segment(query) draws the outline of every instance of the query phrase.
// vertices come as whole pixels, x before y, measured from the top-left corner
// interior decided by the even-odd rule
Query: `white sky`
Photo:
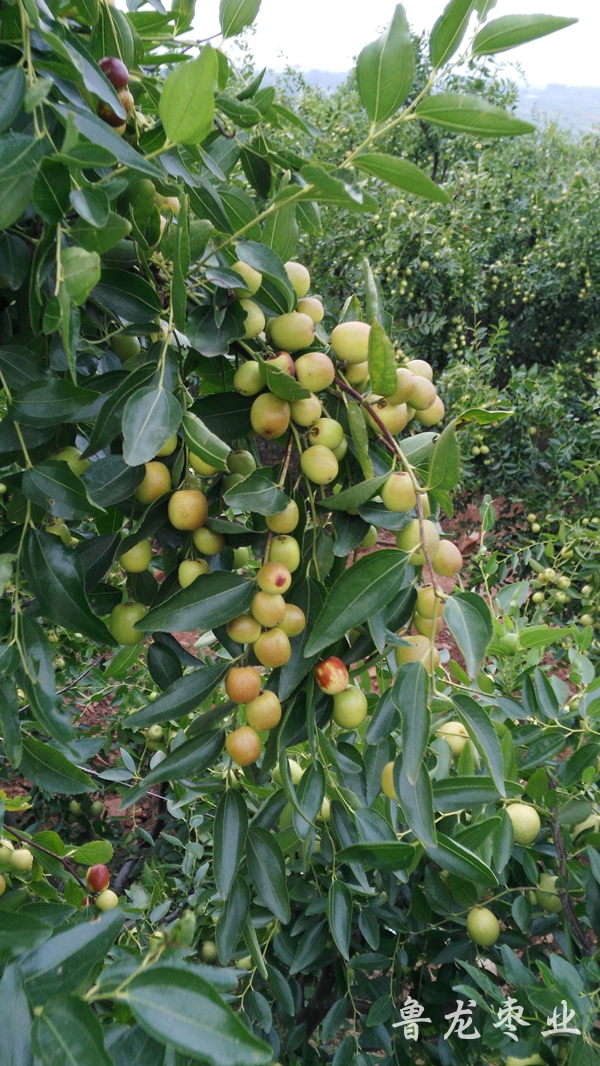
[[[306,71],[314,68],[329,71],[347,71],[361,47],[376,37],[391,19],[396,0],[263,0],[252,43],[257,65],[281,70],[288,62]],[[540,13],[578,17],[579,24],[505,54],[521,63],[531,86],[544,87],[551,82],[569,85],[600,85],[598,50],[600,39],[600,0],[499,0],[490,17],[509,14]],[[405,0],[407,15],[415,30],[429,29],[443,9],[445,0]],[[203,0],[197,7],[196,28],[202,37],[218,31],[218,0]]]

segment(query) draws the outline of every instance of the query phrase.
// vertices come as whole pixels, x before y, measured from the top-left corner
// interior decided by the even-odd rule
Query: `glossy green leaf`
[[[26,81],[23,68],[19,65],[6,67],[0,74],[0,132],[9,127],[20,110],[26,92]]]
[[[246,27],[250,25],[255,21],[261,5],[261,0],[221,0],[219,10],[219,16],[222,33],[224,38],[236,36]]]
[[[62,278],[65,289],[71,301],[78,306],[86,301],[91,291],[100,281],[101,273],[101,264],[99,254],[95,251],[89,251],[80,247],[71,247],[64,250],[62,254]]]
[[[535,132],[535,127],[501,108],[473,95],[449,92],[434,94],[424,99],[417,107],[416,114],[419,119],[458,133],[468,133],[474,136],[487,137],[515,136]]]
[[[267,907],[282,924],[286,925],[290,919],[290,906],[286,881],[284,859],[278,842],[267,830],[251,827],[248,832],[246,847],[246,855],[248,870],[261,904]]]
[[[34,206],[46,223],[57,224],[62,220],[69,208],[69,196],[71,185],[69,170],[64,164],[57,162],[51,157],[46,157],[40,162],[33,185],[31,196]]]
[[[442,813],[449,813],[461,809],[470,809],[476,805],[496,802],[501,796],[491,778],[476,776],[467,777],[459,776],[433,782],[433,789],[434,809]],[[516,793],[509,794],[520,794],[522,790],[518,789]]]
[[[377,477],[368,479],[325,499],[317,501],[317,506],[321,509],[335,511],[347,511],[356,510],[378,493],[389,477],[389,472]]]
[[[338,171],[337,175],[317,164],[305,164],[301,170],[301,177],[306,183],[306,196],[312,201],[319,203],[328,203],[352,211],[377,210],[377,203],[368,193],[349,184],[343,171]]]
[[[397,842],[374,842],[372,843],[359,843],[346,846],[336,854],[337,861],[343,863],[355,863],[366,869],[374,868],[383,872],[404,869],[414,861],[415,849],[413,845]]]
[[[145,279],[118,268],[102,269],[101,280],[93,290],[92,295],[98,302],[129,322],[146,322],[155,318],[161,311],[161,303],[157,292]]]
[[[19,675],[27,699],[37,719],[47,733],[59,742],[68,743],[74,739],[74,729],[70,715],[65,705],[61,705],[57,700],[54,670],[52,655],[45,631],[36,620],[28,616],[23,616],[20,622],[20,645],[21,667]]]
[[[239,941],[246,924],[250,903],[250,892],[247,882],[242,878],[238,876],[234,881],[221,910],[216,929],[216,941],[220,961],[224,965],[228,964]]]
[[[83,921],[57,933],[49,941],[20,958],[20,967],[25,978],[25,986],[33,1006],[43,1005],[54,996],[75,991],[94,967],[104,960],[106,954],[111,948],[123,925],[124,917],[120,909],[115,909],[104,913],[92,921]]]
[[[26,276],[30,265],[30,258],[27,244],[18,237],[12,234],[0,233],[0,258],[2,262],[3,275],[9,287],[16,290],[20,287]]]
[[[91,841],[79,846],[69,853],[71,858],[78,864],[87,865],[93,865],[99,863],[107,864],[113,859],[114,851],[112,844],[107,840],[97,840]]]
[[[165,1049],[163,1045],[158,1043],[138,1025],[126,1026],[128,1027],[115,1026],[109,1027],[106,1032],[106,1046],[114,1066],[165,1066]]]
[[[89,497],[97,506],[106,508],[130,497],[143,480],[145,471],[143,466],[135,467],[128,466],[120,455],[107,455],[91,464],[81,477]]]
[[[56,379],[49,381],[41,380],[26,387],[13,399],[9,409],[10,415],[15,421],[28,426],[40,427],[51,426],[83,420],[90,411],[99,394],[62,379]]]
[[[215,880],[222,899],[227,899],[236,875],[244,850],[248,827],[248,815],[245,801],[235,789],[228,788],[224,793],[216,812],[214,827],[213,862]]]
[[[203,666],[187,674],[173,683],[154,701],[128,717],[128,728],[142,729],[154,724],[166,723],[171,719],[183,718],[195,711],[223,680],[230,667],[228,663],[217,663],[213,665]]]
[[[348,887],[341,880],[334,880],[331,884],[328,895],[327,906],[327,915],[329,927],[335,943],[343,957],[348,961],[349,955],[350,938],[352,927],[352,895]]]
[[[428,200],[446,204],[450,202],[450,197],[445,191],[412,162],[383,153],[372,152],[360,155],[352,162],[356,168],[366,172],[392,186],[412,194],[420,196]]]
[[[438,832],[436,847],[427,846],[426,851],[430,859],[446,870],[458,877],[471,882],[481,883],[494,888],[498,883],[497,878],[489,867],[474,853],[454,839]]]
[[[208,44],[202,48],[198,58],[185,60],[173,69],[165,83],[160,97],[159,112],[167,137],[172,143],[197,144],[204,140],[213,128],[215,103],[214,96],[217,89],[217,75],[218,71],[217,56],[213,48]]]
[[[71,204],[80,216],[92,226],[101,229],[107,223],[110,210],[110,202],[106,193],[93,187],[85,187],[73,190],[69,197]]]
[[[230,507],[263,515],[270,515],[283,511],[290,502],[289,498],[284,494],[262,470],[258,469],[227,491],[224,495],[224,502]]]
[[[404,770],[410,784],[415,786],[431,731],[431,717],[428,704],[429,677],[422,663],[406,663],[397,671],[391,691],[391,700],[401,715],[402,723],[402,741]]]
[[[457,593],[447,599],[444,610],[444,620],[454,637],[464,657],[468,673],[471,678],[477,678],[493,635],[493,629],[490,611],[483,598],[474,593]]]
[[[227,459],[231,449],[206,426],[198,416],[189,411],[183,413],[182,424],[183,437],[190,451],[199,456],[205,462],[223,471],[227,471]]]
[[[100,228],[87,222],[82,218],[78,219],[70,230],[70,236],[80,245],[90,251],[95,251],[102,256],[121,240],[127,237],[131,232],[132,227],[129,221],[111,210],[104,225]]]
[[[25,471],[23,475],[22,489],[26,497],[46,510],[53,516],[65,519],[85,519],[96,513],[97,509],[88,497],[85,484],[80,477],[73,473],[66,462],[57,460],[48,460]]]
[[[148,387],[137,392],[127,400],[123,414],[123,453],[126,463],[131,466],[138,466],[153,459],[163,446],[176,432],[181,422],[182,412],[180,404],[173,394],[160,387]]]
[[[48,940],[52,934],[51,926],[28,915],[17,912],[13,914],[3,914],[0,923],[0,960],[4,961],[32,949]]]
[[[249,608],[254,592],[252,583],[239,575],[225,571],[217,571],[202,576],[202,581],[197,581],[187,588],[180,590],[163,603],[153,608],[136,624],[136,628],[146,631],[183,632],[197,630],[211,630],[230,621],[235,617]]]
[[[356,71],[359,94],[371,120],[377,124],[394,115],[407,98],[413,83],[415,68],[414,46],[411,32],[403,5],[397,4],[390,25],[380,38],[364,48],[358,58]]]
[[[46,1003],[41,1014],[36,1016],[33,1023],[31,1037],[33,1051],[43,1066],[70,1066],[78,1061],[89,1066],[111,1066],[112,1062],[105,1050],[103,1030],[97,1016],[89,1006],[74,996],[57,996]]]
[[[430,36],[430,58],[433,68],[439,68],[455,54],[461,43],[467,28],[474,5],[474,0],[449,0],[442,14],[435,23]]]
[[[434,847],[437,839],[434,814],[434,807],[432,787],[427,769],[422,763],[414,784],[410,782],[400,759],[395,761],[393,774],[394,786],[409,826],[417,839],[426,847]]]
[[[74,795],[93,791],[97,788],[87,774],[80,770],[59,751],[30,737],[23,737],[23,755],[19,770],[30,781],[48,792],[64,795]]]
[[[371,329],[369,337],[368,360],[370,381],[373,392],[382,396],[388,396],[393,395],[397,388],[396,362],[395,351],[391,341],[378,321],[374,320],[371,324]]]
[[[287,313],[295,307],[296,299],[295,294],[281,260],[272,249],[253,241],[245,241],[236,245],[236,252],[239,260],[247,263],[261,273],[263,279],[261,288],[257,294],[257,298],[277,314]]]
[[[307,970],[317,961],[324,951],[325,922],[313,922],[304,933],[299,942],[290,968],[290,976]]]
[[[121,433],[122,425],[122,414],[128,399],[140,389],[149,384],[156,377],[156,367],[152,365],[139,367],[125,378],[104,402],[91,434],[88,446],[83,453],[83,457],[89,457],[104,448]]]
[[[502,753],[498,737],[491,720],[485,710],[468,695],[460,693],[453,696],[453,701],[456,708],[458,717],[468,731],[471,739],[488,768],[498,791],[501,796],[506,796],[504,777]]]
[[[12,681],[7,678],[0,681],[0,727],[7,758],[13,768],[17,770],[22,758],[22,750],[21,733],[19,719],[19,703],[16,686]]]
[[[7,1062],[14,1066],[31,1066],[30,1036],[31,1015],[21,972],[15,964],[6,967],[0,983],[0,1029],[2,1033],[2,1042],[3,1052]]]
[[[304,652],[305,656],[313,655],[339,639],[353,627],[361,624],[375,612],[390,602],[399,591],[403,580],[407,562],[407,555],[394,549],[382,549],[363,557],[342,573],[335,583],[314,627]]]
[[[293,812],[293,824],[299,839],[304,840],[314,826],[321,809],[325,792],[325,776],[323,768],[319,762],[313,762],[306,769],[296,790],[296,806]]]
[[[17,220],[29,204],[32,187],[38,165],[48,150],[48,143],[24,134],[10,132],[3,134],[0,139],[0,230],[6,229]]]
[[[197,973],[164,963],[160,963],[137,974],[128,984],[120,996],[129,1006],[140,1025],[157,1040],[174,1048],[186,1056],[190,1055],[213,1066],[264,1066],[272,1061],[272,1050],[269,1045],[257,1039],[219,995],[212,985]]]
[[[56,624],[63,625],[71,631],[78,631],[102,645],[115,646],[115,641],[105,624],[93,612],[86,597],[83,571],[80,560],[74,552],[64,546],[57,537],[33,529],[27,534],[24,545],[23,562],[30,586],[38,601],[40,612]]]
[[[452,489],[457,485],[460,474],[460,450],[456,436],[456,423],[453,421],[446,426],[434,445],[430,460],[428,479],[428,489]]]
[[[537,14],[524,14],[522,15],[508,15],[495,19],[483,27],[477,34],[473,43],[473,55],[489,55],[510,49],[548,35],[578,22],[578,18],[574,18]]]
[[[223,748],[224,734],[222,730],[214,730],[186,742],[176,748],[161,762],[152,769],[140,783],[126,793],[121,802],[121,809],[125,809],[137,802],[146,791],[154,784],[166,781],[177,781],[199,775],[217,758]]]

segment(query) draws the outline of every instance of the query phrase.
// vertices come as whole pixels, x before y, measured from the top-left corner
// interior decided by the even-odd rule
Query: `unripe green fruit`
[[[330,449],[322,445],[315,445],[302,453],[300,463],[302,471],[309,480],[318,485],[325,485],[331,483],[339,472],[338,460]]]
[[[409,370],[415,376],[424,378],[430,381],[433,381],[433,369],[431,365],[424,360],[417,359],[406,362],[405,369]]]
[[[255,698],[245,704],[245,714],[249,725],[259,732],[275,728],[281,720],[282,715],[281,704],[275,693],[267,690],[262,692]]]
[[[536,514],[531,513],[527,515],[527,521],[529,524],[533,524],[536,520],[537,516]]]
[[[416,609],[422,618],[433,619],[436,614],[442,613],[443,609],[442,601],[436,596],[434,587],[430,585],[418,587]]]
[[[320,300],[314,297],[306,297],[299,300],[296,309],[300,313],[308,315],[312,320],[315,325],[319,323],[323,320],[325,312],[323,305]]]
[[[447,540],[442,540],[439,544],[437,551],[432,558],[432,563],[434,571],[441,576],[451,577],[459,572],[463,565],[463,558],[461,553],[451,541]]]
[[[265,317],[261,309],[254,301],[247,299],[241,299],[240,304],[246,314],[245,323],[245,340],[249,340],[254,338],[260,334],[264,330],[266,323]]]
[[[301,559],[300,546],[297,540],[291,536],[287,535],[278,535],[272,539],[269,554],[269,561],[282,564],[288,569],[290,573],[294,573],[299,567]]]
[[[236,452],[231,451],[226,462],[231,473],[241,473],[244,477],[248,476],[256,470],[256,462],[252,454],[244,449]]]
[[[295,311],[277,317],[270,323],[270,334],[273,345],[278,349],[293,352],[309,347],[313,343],[315,327],[314,323],[309,316]]]
[[[395,392],[387,398],[390,403],[396,405],[405,404],[411,397],[416,387],[417,382],[414,373],[403,367],[397,369],[396,373],[397,377],[397,386]]]
[[[503,635],[500,640],[500,644],[503,650],[508,654],[513,655],[517,652],[519,645],[519,638],[517,633],[510,632]]]
[[[331,338],[332,348],[338,360],[354,364],[368,361],[369,340],[371,328],[366,322],[343,322],[334,328]]]
[[[281,436],[288,428],[291,415],[290,404],[271,393],[263,393],[254,400],[250,414],[252,426],[256,433],[266,439],[275,439]]]
[[[152,556],[152,549],[149,541],[145,540],[135,545],[126,552],[119,556],[119,562],[125,571],[131,573],[140,573],[146,570],[150,563]]]
[[[423,426],[428,427],[435,425],[443,420],[445,416],[445,405],[438,395],[432,404],[427,410],[415,410],[415,419]]]
[[[345,729],[354,729],[361,725],[366,718],[368,705],[365,694],[357,687],[351,685],[343,691],[334,695],[334,701],[333,720],[341,727]]]
[[[535,893],[538,904],[543,911],[550,914],[558,914],[563,908],[562,901],[556,890],[556,883],[559,877],[544,872],[540,877],[538,887],[535,891]]]
[[[104,805],[102,800],[94,800],[91,805],[91,812],[92,816],[96,817],[100,817],[104,810]]]
[[[65,461],[71,470],[75,475],[80,476],[90,466],[90,460],[86,459],[81,459],[81,454],[77,448],[73,446],[68,446],[57,453],[54,458],[60,461]]]
[[[586,626],[594,626],[594,618],[588,613],[585,614],[581,615],[579,621],[581,625]]]
[[[335,367],[329,356],[322,352],[309,352],[299,357],[295,362],[297,380],[300,385],[314,393],[320,392],[332,384],[335,377]]]
[[[65,665],[65,661],[63,657],[57,657],[54,661],[54,665],[56,669],[56,670],[60,670],[64,669]]]
[[[147,505],[158,499],[163,495],[171,490],[171,475],[169,470],[165,464],[155,461],[144,463],[145,467],[145,475],[142,482],[135,491],[134,495],[140,503]]]
[[[368,425],[377,433],[381,433],[381,429],[375,419],[374,414],[392,436],[402,432],[408,421],[408,411],[406,405],[393,405],[389,400],[372,397],[367,397],[368,404],[372,407],[373,415],[363,406],[363,415]]]
[[[536,604],[543,603],[545,598],[543,592],[537,592],[532,595],[532,601]]]
[[[285,615],[286,607],[285,601],[281,595],[271,595],[265,592],[259,591],[254,596],[251,605],[251,612],[253,616],[260,625],[266,628],[272,628],[278,625],[283,619]]]
[[[272,531],[279,534],[285,534],[290,533],[297,527],[299,520],[299,510],[295,500],[290,500],[288,504],[283,511],[277,513],[266,517],[266,523],[268,528]]]
[[[246,285],[233,290],[238,298],[247,299],[256,293],[262,285],[262,274],[245,262],[239,261],[232,265],[231,269],[240,275]]]
[[[227,476],[223,478],[222,485],[223,492],[226,493],[237,485],[241,482],[245,480],[244,475],[235,473]]]
[[[355,388],[360,390],[365,386],[369,379],[369,369],[368,362],[354,364],[347,364],[344,375],[348,383]],[[396,402],[394,398],[389,398],[392,402]]]
[[[306,296],[310,288],[310,273],[302,264],[295,261],[289,261],[283,265],[298,299],[300,299]]]
[[[419,634],[430,638],[435,632],[436,636],[442,628],[443,624],[443,619],[441,615],[434,620],[425,618],[421,616],[416,611],[413,617],[413,625]]]
[[[507,1056],[505,1066],[544,1066],[544,1061],[537,1053],[524,1059],[513,1056]]]
[[[557,579],[556,584],[558,588],[562,590],[566,590],[570,585],[570,580],[567,576],[562,576]]]
[[[240,365],[234,375],[233,382],[234,387],[241,395],[248,396],[254,396],[261,392],[265,386],[260,373],[259,364],[253,360],[250,360]]]
[[[319,814],[317,816],[316,821],[326,823],[331,821],[331,805],[330,800],[326,797],[324,797],[320,810]],[[315,851],[317,850],[315,846]]]
[[[361,542],[359,547],[368,548],[374,547],[377,543],[378,539],[378,531],[376,527],[371,524],[367,533]]]
[[[182,588],[187,588],[200,576],[210,572],[208,564],[205,560],[199,560],[189,559],[184,561],[179,565],[178,572],[178,579],[179,583]]]
[[[469,739],[469,735],[465,726],[460,721],[449,721],[440,726],[436,731],[436,736],[447,741],[455,757],[459,758]]]
[[[203,942],[201,949],[202,960],[206,963],[210,963],[216,961],[218,957],[218,951],[216,943],[212,940],[208,940]]]
[[[1,875],[0,876],[0,897],[3,895],[6,889],[7,885],[6,879]]]
[[[297,786],[302,778],[304,771],[297,761],[293,759],[288,759],[288,767],[290,776],[293,784]],[[277,765],[271,771],[273,779],[280,785],[283,783],[279,766]]]
[[[494,944],[500,935],[500,926],[498,920],[490,909],[483,907],[474,907],[469,912],[466,923],[467,933],[476,944],[483,947],[488,947]]]
[[[348,449],[348,440],[344,437],[341,443],[336,448],[332,449],[334,455],[339,464],[345,457],[347,453]]]
[[[591,585],[586,585],[582,587],[581,592],[582,597],[586,598],[592,596],[593,589]]]
[[[178,443],[178,438],[176,433],[169,438],[159,451],[156,452],[157,457],[168,457],[175,451]]]
[[[191,531],[196,530],[203,526],[208,515],[208,507],[206,497],[199,489],[184,489],[173,492],[168,505],[168,514],[169,520],[175,529],[183,531]]]
[[[316,395],[312,394],[310,397],[292,402],[291,407],[291,419],[298,425],[305,427],[313,426],[321,416],[322,412],[321,402]]]
[[[111,633],[120,644],[127,646],[132,646],[141,642],[144,637],[144,633],[133,628],[135,624],[147,613],[144,605],[137,602],[128,604],[118,604],[112,610],[108,627]]]
[[[480,454],[480,450],[479,446],[474,445],[471,449],[471,454],[475,457],[479,456]]]
[[[210,465],[204,461],[201,457],[190,451],[188,456],[189,460],[189,464],[194,471],[204,477],[210,477],[217,473],[217,468]]]
[[[261,631],[261,625],[249,613],[235,617],[227,626],[227,635],[234,641],[240,644],[252,644],[259,638]]]
[[[541,826],[540,818],[536,810],[528,804],[522,803],[511,803],[505,808],[513,826],[514,843],[524,846],[529,846],[535,841],[539,833]]]
[[[215,532],[207,527],[202,527],[193,533],[193,542],[198,551],[204,555],[211,556],[218,554],[223,549],[225,542],[223,535]]]
[[[531,530],[532,532],[538,534],[541,530],[541,526],[539,523],[535,522],[531,525]]]
[[[9,866],[12,853],[14,850],[14,844],[9,840],[5,838],[0,840],[0,866]]]
[[[381,787],[384,795],[390,799],[398,801],[398,797],[393,782],[393,777],[394,761],[389,761],[383,768],[381,776]]]
[[[311,428],[307,434],[309,446],[322,445],[332,450],[338,447],[342,442],[344,438],[344,433],[342,425],[334,419],[323,417],[318,420]]]
[[[138,355],[141,350],[141,345],[139,339],[135,336],[130,336],[123,334],[118,334],[110,338],[110,346],[113,351],[123,362]]]
[[[69,806],[69,812],[75,816],[80,816],[82,813],[82,809],[80,803],[75,800],[71,800]]]
[[[164,736],[164,731],[162,727],[158,723],[150,726],[147,730],[146,735],[147,739],[154,742],[158,742],[162,740]]]
[[[417,411],[423,411],[431,407],[437,398],[437,393],[435,387],[432,382],[423,377],[417,377],[416,385],[410,400],[411,407]]]
[[[415,565],[423,565],[425,561],[425,553],[421,542],[420,521],[416,519],[397,534],[396,539],[397,546],[401,551],[410,552],[410,564]],[[435,524],[429,520],[423,520],[423,529],[425,545],[430,560],[434,558],[440,545],[440,538]]]
[[[233,556],[233,569],[240,569],[248,565],[250,557],[249,547],[243,546],[234,549]]]
[[[95,904],[96,907],[103,912],[114,909],[118,906],[119,898],[113,890],[109,889],[106,889],[96,897]]]
[[[381,490],[381,498],[384,505],[389,511],[400,513],[409,511],[416,506],[416,493],[410,475],[405,472],[393,472],[383,486]]]
[[[32,852],[25,847],[22,847],[13,851],[10,857],[10,864],[13,870],[20,873],[26,873],[30,871],[33,865],[34,858]]]
[[[432,652],[430,639],[421,635],[413,635],[402,638],[407,641],[407,645],[401,646],[395,648],[395,656],[396,662],[399,667],[408,662],[422,662],[426,669],[429,671],[438,667],[440,662],[440,657],[438,649],[434,647]]]
[[[490,450],[488,446],[484,444],[483,443],[480,447],[480,451],[482,455],[488,455]]]
[[[263,632],[253,646],[256,657],[263,666],[273,669],[284,665],[288,662],[291,655],[291,647],[288,636],[279,628],[274,628]]]
[[[303,632],[306,627],[306,618],[303,611],[294,604],[286,604],[286,609],[284,617],[278,626],[289,638],[294,637]]]

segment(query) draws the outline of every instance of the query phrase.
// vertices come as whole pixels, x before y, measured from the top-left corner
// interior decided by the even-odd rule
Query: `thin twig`
[[[57,855],[46,848],[40,845],[33,839],[32,839],[12,828],[5,830],[9,836],[13,836],[22,843],[33,847],[54,859],[59,861],[68,873],[77,881],[80,886],[86,893],[90,890],[74,871],[69,868],[68,863],[70,860]]]

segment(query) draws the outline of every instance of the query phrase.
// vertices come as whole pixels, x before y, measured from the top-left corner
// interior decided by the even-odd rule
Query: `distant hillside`
[[[527,88],[522,90],[518,112],[522,117],[529,118],[534,115],[540,118],[545,116],[549,119],[557,122],[562,126],[578,132],[583,132],[600,123],[600,87],[579,87],[550,84],[545,89],[535,88]],[[314,69],[303,74],[308,84],[332,91],[342,84],[347,76],[346,72],[331,72]]]

